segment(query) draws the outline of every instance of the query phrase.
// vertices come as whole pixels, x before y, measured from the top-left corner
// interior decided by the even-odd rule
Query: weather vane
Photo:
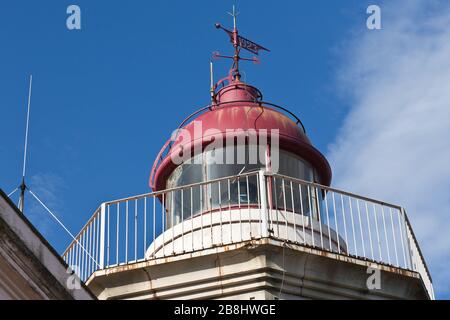
[[[234,55],[232,56],[222,55],[217,51],[213,53],[213,59],[222,58],[233,59],[233,64],[231,70],[230,68],[229,76],[219,81],[212,89],[213,90],[224,81],[227,80],[231,83],[233,81],[239,81],[241,77],[239,71],[239,60],[249,61],[253,61],[255,63],[260,63],[259,59],[255,56],[251,58],[244,58],[240,56],[240,50],[244,49],[258,56],[260,50],[271,51],[258,44],[239,35],[236,22],[236,18],[239,13],[235,11],[235,7],[233,4],[233,8],[232,13],[228,12],[233,18],[233,29],[232,31],[225,28],[219,23],[216,23],[215,26],[217,29],[221,29],[227,33],[234,48]]]

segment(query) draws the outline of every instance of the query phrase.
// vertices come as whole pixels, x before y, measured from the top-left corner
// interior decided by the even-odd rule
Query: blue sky
[[[149,191],[148,178],[151,166],[158,151],[170,134],[188,114],[208,103],[209,88],[209,60],[213,51],[230,52],[227,36],[214,28],[215,21],[231,27],[231,19],[226,13],[235,2],[241,14],[238,18],[239,31],[245,36],[272,50],[262,54],[260,65],[245,64],[242,68],[245,80],[262,91],[266,100],[285,106],[301,118],[314,145],[330,157],[333,169],[342,171],[333,182],[353,192],[366,192],[372,196],[410,207],[412,217],[419,223],[421,214],[414,209],[425,207],[427,203],[410,203],[408,195],[384,191],[386,181],[356,180],[348,178],[361,175],[360,169],[370,161],[347,157],[354,152],[371,157],[361,141],[371,141],[378,135],[348,125],[353,120],[358,123],[381,123],[383,119],[356,117],[378,109],[366,101],[383,89],[373,84],[386,79],[383,62],[387,60],[392,79],[405,75],[406,70],[395,71],[396,64],[389,65],[389,57],[403,59],[411,47],[398,45],[396,35],[408,45],[410,36],[414,41],[426,41],[437,38],[437,45],[447,39],[438,38],[447,22],[440,13],[442,24],[433,28],[428,22],[431,16],[449,7],[444,1],[430,1],[426,8],[423,1],[397,1],[382,8],[386,17],[381,31],[369,31],[366,27],[366,7],[373,2],[357,0],[335,1],[197,1],[46,1],[18,1],[0,2],[0,108],[2,116],[0,154],[0,187],[7,193],[20,184],[29,73],[33,73],[33,91],[29,144],[28,181],[31,188],[40,195],[75,234],[101,202]],[[63,251],[71,239],[28,197],[29,217],[59,252]],[[438,297],[447,297],[449,273],[442,269],[450,260],[447,255],[434,265],[436,254],[430,253],[427,257],[439,280]],[[70,31],[66,28],[66,9],[72,3],[81,7],[82,30]],[[225,75],[229,61],[219,61],[215,63],[215,76]],[[429,239],[429,228],[417,235],[430,246],[441,239]],[[419,21],[414,30],[403,32],[403,25],[413,20]],[[374,175],[387,171],[375,162],[371,168]],[[387,184],[412,184],[402,175],[402,179]],[[410,57],[412,66],[418,64],[418,54]],[[396,97],[380,95],[380,105],[386,105],[383,99]],[[403,164],[392,157],[393,165],[401,168]],[[430,89],[440,89],[444,82],[439,82]],[[435,132],[425,132],[432,140]],[[367,60],[372,54],[380,59]],[[448,192],[448,185],[440,186]],[[420,188],[409,192],[422,192]],[[400,174],[409,174],[399,169]]]

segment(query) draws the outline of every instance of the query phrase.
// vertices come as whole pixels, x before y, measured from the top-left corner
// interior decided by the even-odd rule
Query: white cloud
[[[333,168],[335,186],[404,206],[411,220],[431,271],[438,297],[450,298],[450,3],[441,1],[417,0],[413,1],[392,1],[381,6],[383,30],[377,31],[361,30],[350,42],[345,44],[345,55],[339,75],[339,85],[350,107],[349,113],[335,141],[330,147],[328,157]]]

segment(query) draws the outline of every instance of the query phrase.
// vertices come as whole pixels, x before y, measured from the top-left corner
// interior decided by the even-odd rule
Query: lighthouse
[[[224,31],[231,44],[233,53],[229,55],[214,53],[214,58],[230,59],[231,67],[226,77],[215,82],[211,73],[210,102],[204,107],[193,111],[169,136],[152,165],[149,179],[150,193],[104,202],[98,208],[62,256],[99,299],[243,299],[247,300],[300,299],[434,299],[431,277],[404,208],[331,187],[332,173],[327,159],[312,143],[300,118],[289,108],[266,100],[259,89],[243,81],[240,72],[240,63],[244,61],[258,62],[259,58],[243,56],[245,52],[258,56],[267,49],[239,34],[233,9],[233,29],[228,29],[220,24],[215,25],[217,29]]]

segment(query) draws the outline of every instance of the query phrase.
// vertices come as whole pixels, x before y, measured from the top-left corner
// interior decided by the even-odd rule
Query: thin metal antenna
[[[215,95],[214,80],[213,67],[213,63],[214,62],[210,61],[210,88],[211,102],[214,103],[215,103]]]
[[[20,190],[20,195],[19,202],[18,206],[21,212],[24,213],[24,205],[25,191],[28,191],[39,203],[56,221],[70,236],[81,248],[94,262],[98,267],[99,265],[97,261],[86,249],[76,238],[64,224],[44,203],[31,189],[27,187],[25,183],[26,167],[27,154],[28,138],[29,127],[30,111],[31,102],[32,86],[32,75],[30,75],[29,87],[28,98],[27,115],[25,137],[23,162],[22,181],[21,185],[8,194],[8,197],[12,196],[16,191]]]
[[[235,31],[237,26],[236,19],[239,14],[239,12],[236,12],[235,7],[235,5],[233,5],[231,14],[230,12],[227,13],[233,17],[233,25]]]
[[[18,206],[20,211],[23,213],[24,211],[24,203],[25,191],[27,187],[25,183],[26,166],[28,138],[29,124],[30,108],[31,104],[32,82],[32,75],[30,75],[29,90],[28,97],[27,118],[26,123],[25,140],[24,147],[23,168],[22,181],[20,187],[21,192],[20,195],[19,202]]]

